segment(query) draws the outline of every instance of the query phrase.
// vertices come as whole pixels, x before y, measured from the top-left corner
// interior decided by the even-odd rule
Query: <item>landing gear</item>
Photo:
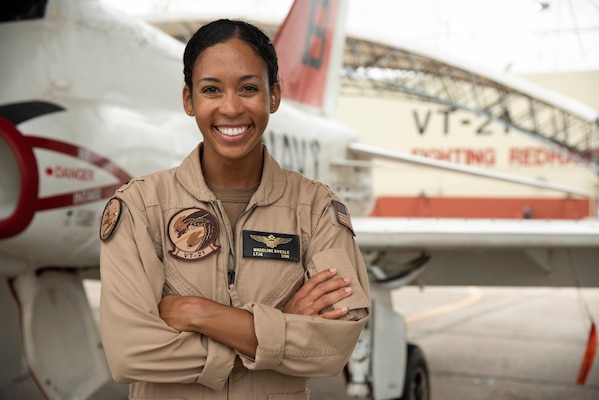
[[[393,399],[400,400],[430,400],[430,384],[428,368],[423,352],[417,345],[407,343],[407,328],[403,316],[395,312],[389,304],[380,301],[373,295],[371,302],[371,317],[362,333],[346,368],[347,393],[350,397],[373,400]]]
[[[413,344],[407,344],[408,350],[404,385],[402,397],[397,400],[430,400],[430,383],[428,369],[424,355],[421,349],[417,346]]]

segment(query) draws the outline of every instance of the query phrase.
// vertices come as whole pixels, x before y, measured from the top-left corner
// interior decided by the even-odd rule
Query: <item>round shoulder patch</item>
[[[173,216],[168,225],[168,236],[175,248],[168,253],[173,256],[185,260],[196,260],[208,256],[220,248],[220,245],[215,244],[218,237],[219,229],[218,222],[215,216],[205,209],[197,208],[189,208],[180,211]]]
[[[105,207],[103,212],[102,217],[100,228],[100,232],[99,236],[102,241],[105,241],[109,239],[115,231],[118,224],[120,220],[122,212],[122,204],[119,198],[113,198],[108,201]]]

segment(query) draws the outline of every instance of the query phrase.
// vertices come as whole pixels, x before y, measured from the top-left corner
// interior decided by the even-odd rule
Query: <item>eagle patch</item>
[[[168,253],[175,257],[184,260],[195,260],[203,258],[211,254],[221,247],[215,243],[218,237],[219,229],[218,222],[214,216],[209,211],[199,208],[189,208],[180,211],[172,217],[168,225],[168,236],[175,248]]]

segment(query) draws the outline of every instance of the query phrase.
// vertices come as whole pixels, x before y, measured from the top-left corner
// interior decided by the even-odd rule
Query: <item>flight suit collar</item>
[[[269,152],[265,145],[263,148],[264,163],[261,181],[251,201],[253,201],[258,205],[267,205],[276,201],[282,197],[287,183],[287,177],[283,169],[279,165],[272,155]]]
[[[265,147],[263,147],[264,161],[262,176],[260,184],[257,189],[250,202],[259,205],[268,205],[278,200],[283,195],[287,181],[286,174]],[[216,200],[215,196],[208,187],[204,179],[200,160],[202,143],[200,143],[183,161],[175,173],[176,178],[187,191],[199,200],[208,202]]]
[[[183,187],[191,194],[199,200],[209,202],[217,199],[209,189],[204,179],[200,160],[201,148],[204,143],[200,143],[182,162],[175,172],[176,178]]]

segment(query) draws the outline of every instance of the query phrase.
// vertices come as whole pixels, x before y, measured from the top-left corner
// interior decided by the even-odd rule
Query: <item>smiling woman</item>
[[[134,179],[119,189],[107,204],[103,219],[101,262],[101,329],[107,358],[114,380],[130,384],[130,398],[257,399],[309,399],[308,377],[335,375],[343,369],[371,312],[364,260],[355,241],[349,213],[336,194],[325,185],[296,172],[281,168],[262,141],[271,114],[278,110],[281,97],[276,50],[268,37],[254,26],[243,21],[218,20],[201,27],[189,41],[184,54],[183,110],[194,118],[203,140],[178,167]]]
[[[255,185],[260,179],[262,164],[262,151],[261,138],[268,122],[269,113],[277,111],[280,101],[280,86],[277,80],[277,69],[272,68],[271,77],[263,59],[244,40],[232,39],[222,43],[217,43],[203,50],[195,59],[190,77],[189,68],[185,67],[186,83],[183,93],[184,106],[188,114],[194,116],[204,139],[202,164],[204,176],[209,183],[221,187],[237,187],[242,188]],[[188,46],[185,59],[193,58],[196,53],[189,50],[193,47]],[[274,48],[269,52],[274,55]]]

